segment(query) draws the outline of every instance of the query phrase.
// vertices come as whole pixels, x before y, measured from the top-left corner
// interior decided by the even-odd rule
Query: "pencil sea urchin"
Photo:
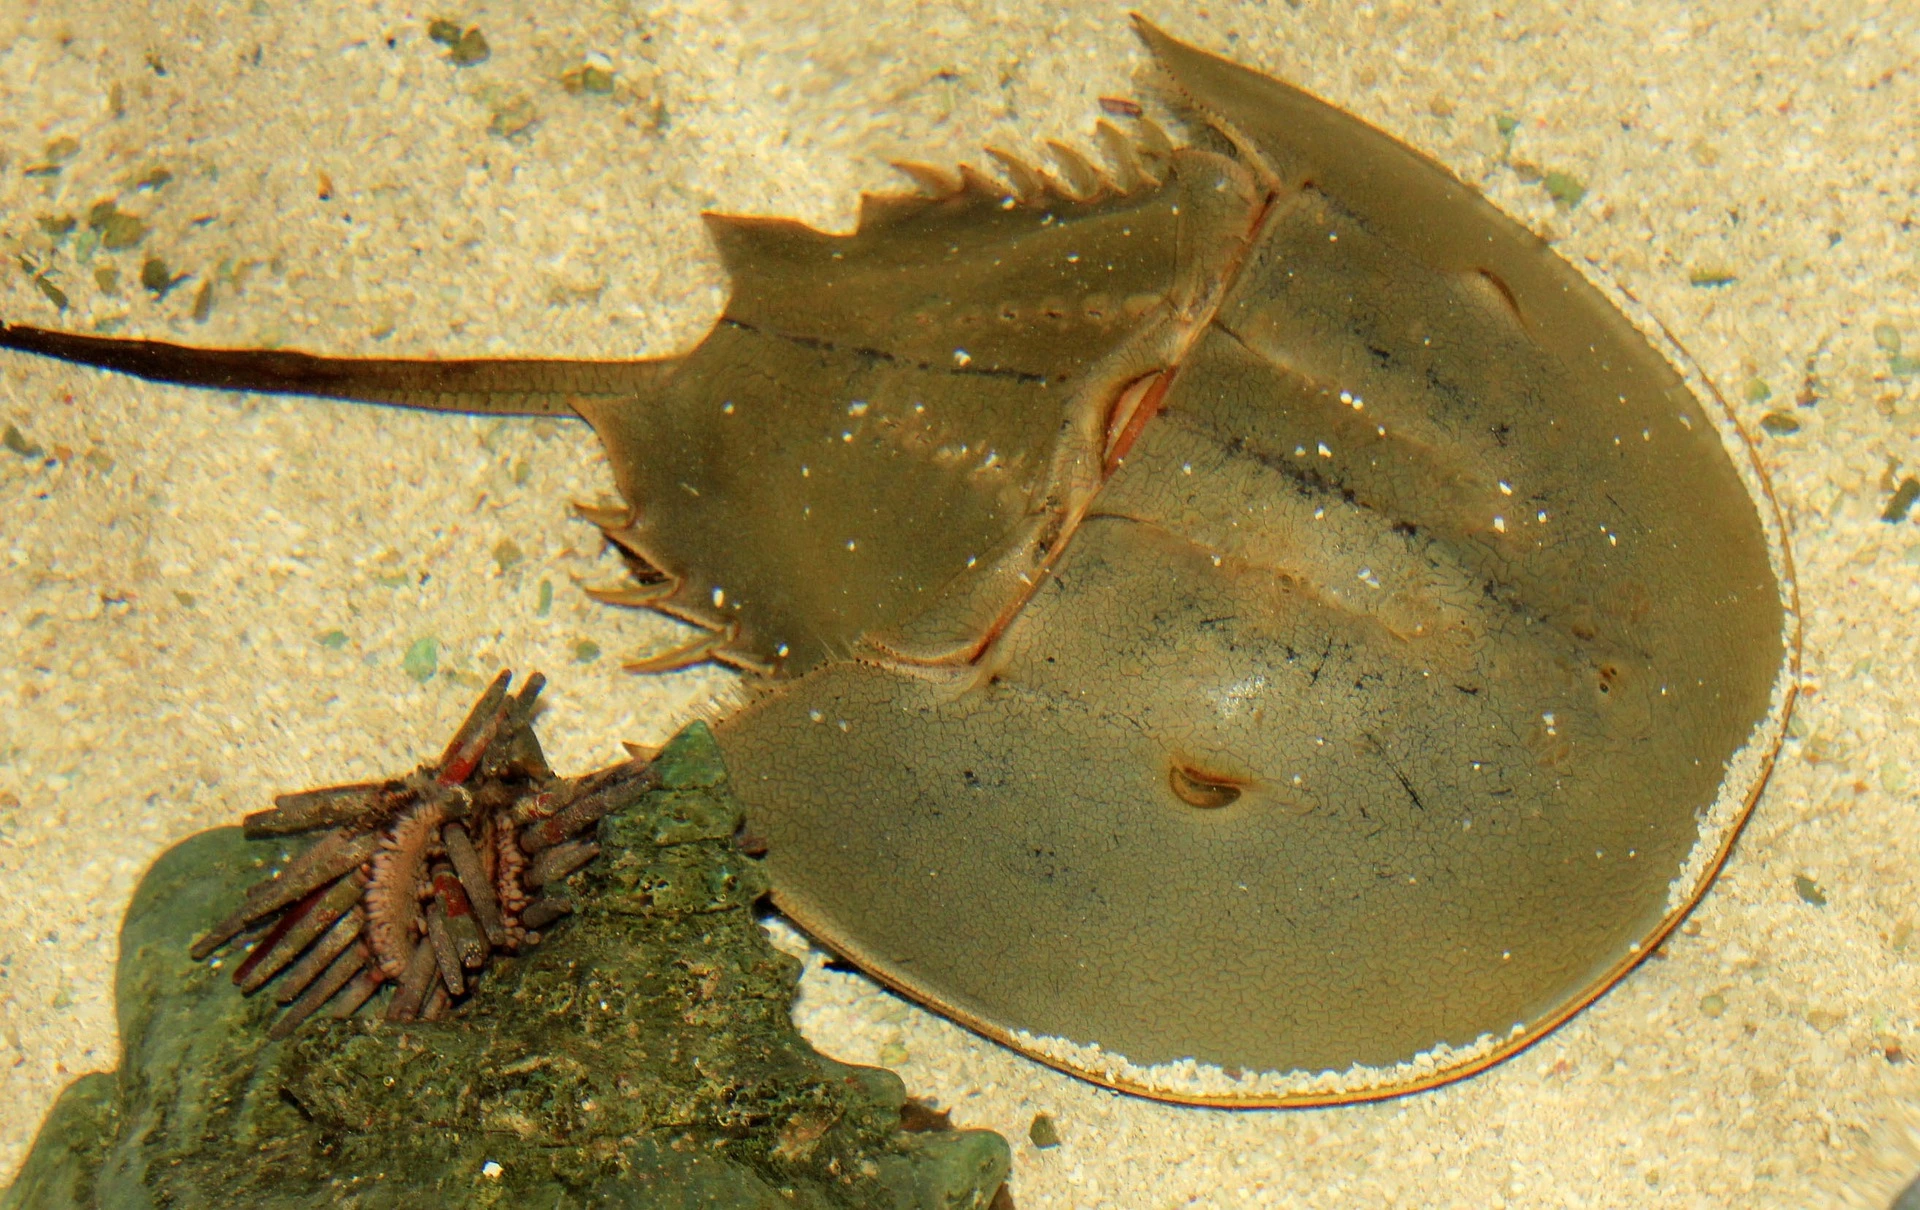
[[[495,952],[516,953],[539,940],[539,931],[573,909],[554,889],[599,853],[596,843],[580,834],[651,787],[654,777],[647,763],[633,760],[578,779],[559,779],[548,765],[529,724],[545,678],[535,673],[510,697],[510,672],[501,672],[484,692],[437,761],[399,779],[321,788],[277,797],[273,809],[247,816],[242,824],[249,839],[324,830],[320,838],[267,880],[250,888],[242,905],[193,945],[192,957],[203,960],[250,928],[266,925],[234,972],[234,982],[249,995],[279,977],[277,999],[289,1008],[271,1029],[282,1038],[325,1004],[336,1018],[352,1015],[389,982],[397,986],[384,1011],[389,1020],[435,1019],[471,989]]]

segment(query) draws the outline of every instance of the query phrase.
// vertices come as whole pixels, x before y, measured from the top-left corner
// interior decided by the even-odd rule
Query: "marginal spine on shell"
[[[288,1006],[270,1032],[283,1038],[320,1010],[333,1017],[351,1016],[392,984],[382,1015],[392,1020],[434,1019],[471,995],[495,954],[518,952],[540,940],[538,932],[572,910],[569,901],[554,893],[599,852],[589,836],[600,818],[649,790],[654,779],[644,762],[632,762],[576,780],[560,779],[548,767],[530,728],[535,700],[545,681],[536,674],[511,698],[505,671],[488,687],[437,762],[396,780],[280,795],[274,809],[246,817],[247,834],[261,838],[327,828],[317,842],[246,894],[243,905],[194,944],[192,955],[201,960],[245,934],[252,942],[232,978],[247,995],[275,982],[277,1002]],[[522,845],[530,839],[540,857],[536,866]]]

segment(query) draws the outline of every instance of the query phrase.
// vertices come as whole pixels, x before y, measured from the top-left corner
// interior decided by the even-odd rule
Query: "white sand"
[[[1917,1021],[1920,756],[1920,524],[1878,520],[1896,478],[1920,471],[1920,380],[1894,378],[1874,328],[1889,324],[1920,357],[1919,4],[1364,4],[1148,4],[1171,32],[1285,75],[1431,152],[1597,272],[1632,290],[1735,399],[1753,381],[1803,425],[1762,447],[1793,529],[1808,625],[1802,721],[1734,859],[1682,936],[1593,1008],[1514,1062],[1436,1093],[1350,1110],[1229,1113],[1160,1106],[1096,1090],[981,1041],[850,975],[814,969],[799,1004],[802,1022],[832,1054],[897,1067],[915,1091],[1015,1140],[1019,1206],[1820,1206],[1883,1160],[1902,1098],[1920,1100]],[[614,358],[671,351],[698,339],[723,289],[695,215],[707,205],[847,226],[858,190],[891,185],[887,157],[958,160],[980,144],[1090,131],[1097,95],[1127,93],[1140,55],[1116,7],[1076,0],[812,5],[509,3],[436,11],[388,3],[0,1],[0,317],[194,342],[382,355],[507,353]],[[4,355],[0,417],[57,459],[0,458],[0,1180],[12,1173],[59,1087],[116,1061],[110,982],[118,921],[141,870],[168,843],[261,806],[274,791],[404,769],[444,738],[473,692],[458,675],[416,684],[398,666],[410,642],[437,636],[442,670],[544,669],[554,681],[543,735],[557,763],[575,771],[618,757],[618,739],[660,740],[733,684],[706,669],[642,682],[616,672],[615,657],[673,641],[671,624],[591,605],[575,587],[617,570],[563,502],[610,492],[603,461],[582,425],[474,420],[167,389]],[[36,221],[113,198],[152,226],[138,249],[94,255],[120,268],[119,294],[105,295],[67,250],[51,262],[73,306],[61,317],[16,262],[47,247]],[[1501,160],[1495,114],[1519,117],[1510,158],[1573,174],[1591,191],[1571,213]],[[480,24],[493,58],[460,71],[424,35],[438,14]],[[568,95],[555,80],[590,50],[609,56],[622,87],[614,97]],[[136,283],[147,254],[192,277],[158,302]],[[1041,1153],[1024,1140],[1035,1111],[1053,1114],[1065,1144]],[[24,176],[63,137],[79,145],[56,175]],[[491,552],[509,536],[526,557],[503,572]],[[213,278],[213,312],[194,322],[195,292]],[[1810,358],[1818,403],[1794,406]],[[174,173],[157,191],[133,187],[155,165]],[[1796,874],[1817,881],[1825,907],[1796,894]],[[551,616],[535,613],[541,580],[554,587]]]

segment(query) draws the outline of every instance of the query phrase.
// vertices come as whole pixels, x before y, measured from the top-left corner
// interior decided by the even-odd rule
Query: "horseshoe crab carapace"
[[[868,198],[850,236],[771,219],[709,218],[734,286],[724,315],[696,350],[661,362],[365,361],[116,341],[8,326],[0,344],[172,381],[449,409],[582,414],[603,438],[628,507],[596,517],[644,566],[640,583],[610,597],[694,622],[705,637],[650,666],[716,658],[748,670],[757,691],[716,729],[785,912],[883,981],[1045,1062],[1129,1091],[1190,1102],[1275,1105],[1351,1101],[1425,1087],[1487,1066],[1561,1022],[1630,969],[1702,894],[1759,788],[1785,723],[1797,637],[1778,519],[1730,421],[1598,290],[1536,238],[1416,151],[1289,86],[1140,25],[1193,142],[1177,148],[1148,122],[1131,135],[1102,123],[1105,169],[1058,145],[1056,176],[997,152],[1004,178],[909,165],[923,196]]]

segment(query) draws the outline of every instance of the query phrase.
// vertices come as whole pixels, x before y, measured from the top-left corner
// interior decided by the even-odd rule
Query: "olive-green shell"
[[[1531,1038],[1611,981],[1677,916],[1671,899],[1737,751],[1759,741],[1783,655],[1783,607],[1760,518],[1709,417],[1673,370],[1599,293],[1539,241],[1410,149],[1286,86],[1145,31],[1180,98],[1240,150],[1237,165],[1175,157],[1173,182],[1237,199],[1241,216],[1205,237],[1222,280],[1178,338],[1164,407],[1089,500],[1045,578],[975,663],[945,674],[870,650],[817,667],[724,722],[720,731],[786,911],[889,983],[1061,1065],[1158,1095],[1233,1102],[1315,1099],[1309,1083],[1259,1073],[1355,1072],[1335,1093],[1394,1091],[1466,1069]],[[895,283],[898,310],[1032,302],[1026,269],[978,256],[964,285],[931,273]],[[1125,265],[1133,283],[1154,280],[1136,261],[1188,244],[1198,220],[1147,247],[1038,233],[1027,250]],[[942,517],[890,506],[885,521],[902,547],[939,540]],[[957,380],[941,409],[969,415]],[[1254,234],[1244,253],[1223,240],[1236,227]],[[1030,510],[1071,486],[1028,491]],[[1185,1059],[1227,1074],[1180,1075]]]
[[[849,237],[764,218],[710,221],[735,286],[724,319],[683,358],[631,363],[346,361],[279,352],[211,351],[0,326],[0,344],[178,381],[486,411],[580,412],[601,434],[630,509],[599,518],[649,569],[646,586],[616,597],[696,622],[712,636],[686,652],[756,670],[761,692],[717,729],[784,910],[882,980],[1046,1061],[1115,1086],[1182,1100],[1284,1105],[1387,1095],[1475,1071],[1551,1028],[1628,970],[1706,888],[1764,775],[1788,708],[1795,629],[1775,572],[1787,562],[1708,412],[1673,367],[1581,274],[1439,167],[1368,125],[1275,80],[1176,42],[1143,23],[1140,29],[1200,145],[1176,149],[1146,125],[1135,144],[1103,126],[1109,176],[1067,153],[1060,183],[1002,156],[1009,183],[916,167],[932,197],[869,199]]]

